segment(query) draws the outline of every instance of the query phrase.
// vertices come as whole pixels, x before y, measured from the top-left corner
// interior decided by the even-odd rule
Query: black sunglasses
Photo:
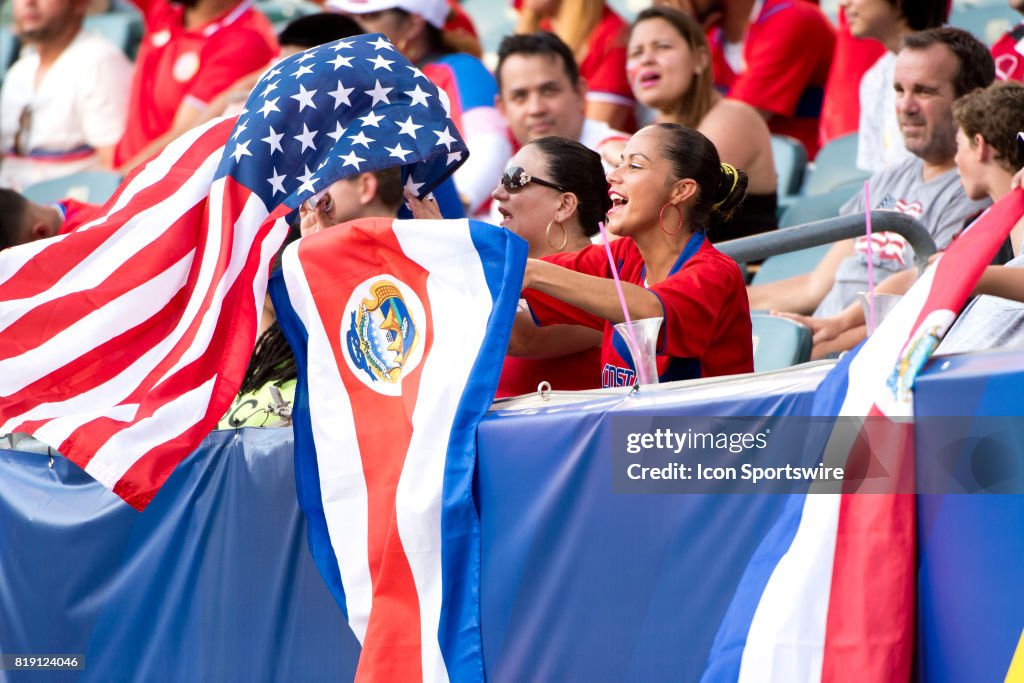
[[[568,192],[570,191],[552,182],[548,181],[532,176],[521,167],[517,167],[508,168],[501,177],[501,186],[508,192],[512,194],[519,192],[531,183],[555,189],[561,192]]]

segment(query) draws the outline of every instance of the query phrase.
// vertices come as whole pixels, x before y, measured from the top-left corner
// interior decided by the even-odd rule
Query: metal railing
[[[858,213],[790,227],[756,235],[728,241],[717,244],[717,249],[740,263],[762,260],[771,256],[856,237],[865,234],[866,213]],[[893,232],[902,235],[914,250],[916,264],[922,271],[930,256],[937,251],[934,240],[922,224],[910,216],[894,211],[872,211],[871,216],[873,232]]]

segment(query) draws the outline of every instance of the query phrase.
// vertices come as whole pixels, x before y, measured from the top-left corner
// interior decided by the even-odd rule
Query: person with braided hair
[[[620,165],[607,176],[612,204],[607,216],[609,231],[618,237],[610,245],[631,319],[664,318],[659,338],[657,366],[660,382],[753,371],[752,330],[742,273],[734,261],[717,250],[706,238],[705,228],[719,215],[728,216],[737,208],[746,193],[746,173],[721,162],[715,147],[702,133],[676,124],[662,123],[642,128],[626,144]],[[522,292],[538,324],[570,323],[603,331],[601,384],[606,387],[634,384],[636,373],[623,341],[612,327],[625,318],[603,245],[594,245],[573,253],[561,253],[527,261]],[[517,318],[510,353],[537,329]]]

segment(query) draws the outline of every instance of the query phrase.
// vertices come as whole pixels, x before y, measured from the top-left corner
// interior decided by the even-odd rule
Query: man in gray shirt
[[[927,229],[941,250],[961,228],[965,219],[989,204],[970,200],[963,191],[954,165],[957,127],[952,118],[952,101],[970,91],[987,86],[994,78],[994,62],[986,46],[967,32],[950,27],[923,31],[905,36],[896,62],[894,79],[897,113],[906,147],[915,156],[879,171],[869,181],[872,210],[897,210],[917,218]],[[836,242],[812,273],[747,288],[751,309],[767,309],[824,316],[834,315],[854,301],[858,292],[867,289],[866,237]],[[912,251],[901,236],[885,232],[873,235],[871,248],[875,283],[913,265]],[[862,191],[841,208],[841,215],[865,210]]]

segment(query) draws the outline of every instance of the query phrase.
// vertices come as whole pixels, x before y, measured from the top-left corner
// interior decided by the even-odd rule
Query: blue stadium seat
[[[771,146],[778,179],[778,194],[780,198],[796,194],[800,192],[808,159],[807,153],[802,143],[794,138],[787,136],[772,134],[771,139]]]
[[[804,195],[795,198],[793,203],[787,208],[780,219],[780,228],[795,226],[839,216],[839,208],[863,186],[860,180],[837,187],[823,194],[808,196]],[[777,255],[766,258],[752,278],[751,284],[762,284],[809,272],[814,268],[831,246],[827,244]]]
[[[863,180],[855,180],[835,186],[820,194],[804,195],[796,197],[780,218],[779,228],[794,226],[838,216],[839,210],[845,202],[863,188]]]
[[[856,167],[858,136],[856,132],[833,140],[820,149],[812,168],[808,171],[803,188],[803,195],[817,195],[853,181],[866,179],[871,174]]]
[[[792,320],[761,313],[753,313],[751,317],[753,330],[754,360],[755,373],[781,369],[809,361],[812,348],[812,336],[809,328]]]
[[[807,273],[814,269],[830,248],[831,244],[827,244],[776,255],[766,258],[754,274],[751,280],[751,284],[764,284]]]
[[[36,183],[24,189],[23,193],[26,198],[38,203],[47,203],[69,198],[91,203],[103,203],[111,196],[120,184],[122,177],[114,172],[104,171],[85,171],[66,176]]]
[[[115,12],[85,16],[83,29],[102,36],[121,49],[130,59],[134,59],[143,34],[143,20],[137,11],[119,11]]]
[[[1005,0],[1000,0],[993,2],[955,2],[949,20],[950,25],[967,30],[988,45],[994,44],[1004,33],[1021,20],[1020,14],[1009,8]]]

